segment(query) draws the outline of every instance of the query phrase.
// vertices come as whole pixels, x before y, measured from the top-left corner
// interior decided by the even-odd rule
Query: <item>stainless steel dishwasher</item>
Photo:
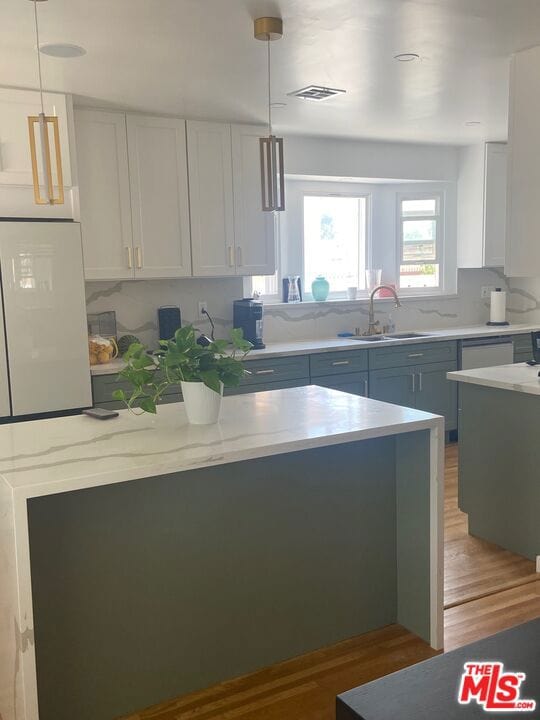
[[[460,341],[460,369],[465,370],[504,365],[513,363],[514,356],[513,342],[511,336],[496,336],[498,337],[476,338]]]

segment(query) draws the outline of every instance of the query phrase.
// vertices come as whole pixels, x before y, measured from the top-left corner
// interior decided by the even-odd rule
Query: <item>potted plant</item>
[[[238,386],[246,373],[242,361],[253,346],[245,340],[241,329],[233,329],[230,334],[231,342],[224,340],[215,340],[206,345],[198,344],[195,329],[190,325],[178,329],[173,339],[160,342],[160,349],[155,355],[150,355],[147,348],[141,343],[132,343],[123,357],[127,366],[119,373],[119,377],[128,382],[134,387],[130,394],[121,389],[114,391],[113,398],[124,402],[130,411],[156,413],[156,405],[166,389],[172,385],[179,385],[184,399],[188,421],[193,424],[211,424],[218,421],[224,387]]]

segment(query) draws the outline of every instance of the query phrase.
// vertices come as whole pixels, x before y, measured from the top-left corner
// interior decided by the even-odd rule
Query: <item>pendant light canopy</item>
[[[52,205],[64,203],[64,191],[59,132],[58,120],[57,116],[46,116],[44,108],[38,18],[37,3],[48,0],[30,0],[34,6],[34,15],[38,70],[41,112],[36,116],[28,117],[29,136],[35,203],[39,205]],[[41,160],[41,175],[44,181],[40,184],[40,166],[38,160],[38,147]],[[44,189],[44,194],[42,194],[42,185]],[[55,187],[58,189],[55,195]]]
[[[283,138],[279,138],[273,135],[272,126],[271,79],[271,54],[270,49],[272,41],[279,40],[283,35],[283,24],[281,18],[269,17],[264,17],[254,20],[254,35],[256,39],[267,43],[268,98],[268,119],[269,133],[267,137],[260,138],[261,183],[262,195],[262,211],[285,211],[285,197],[283,147]]]

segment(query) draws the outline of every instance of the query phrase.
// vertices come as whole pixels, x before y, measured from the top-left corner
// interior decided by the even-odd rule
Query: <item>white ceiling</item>
[[[508,79],[508,58],[512,52],[540,43],[540,0],[264,0],[51,0],[38,4],[42,42],[70,42],[86,47],[88,55],[70,60],[42,56],[44,80],[47,89],[74,93],[85,102],[188,117],[250,122],[265,122],[265,46],[252,37],[252,17],[279,13],[284,19],[285,38],[272,44],[274,74],[273,101],[287,103],[287,107],[273,111],[278,132],[462,144],[482,138],[496,140],[506,138]],[[0,0],[0,85],[36,87],[32,3],[25,0]],[[347,94],[320,104],[288,97],[286,93],[312,83],[347,89]],[[392,57],[399,52],[416,52],[422,56],[418,63],[397,63]],[[465,121],[482,121],[480,127],[465,127]]]

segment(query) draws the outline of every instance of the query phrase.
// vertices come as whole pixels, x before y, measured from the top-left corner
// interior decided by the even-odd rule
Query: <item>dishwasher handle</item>
[[[469,339],[465,339],[461,341],[461,347],[464,348],[477,347],[494,345],[513,344],[512,336],[497,336],[495,337],[477,338]]]

